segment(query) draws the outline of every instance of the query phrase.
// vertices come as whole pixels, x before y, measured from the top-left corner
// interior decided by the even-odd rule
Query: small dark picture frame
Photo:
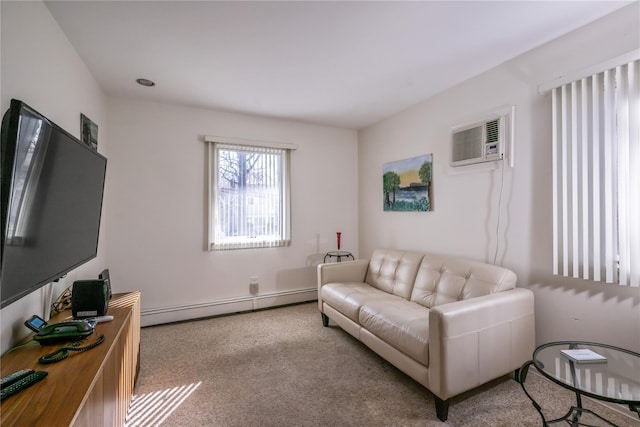
[[[98,126],[92,121],[88,117],[81,113],[81,134],[82,142],[91,148],[97,151],[98,145]]]

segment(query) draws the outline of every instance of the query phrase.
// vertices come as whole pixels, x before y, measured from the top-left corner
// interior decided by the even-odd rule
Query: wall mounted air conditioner
[[[451,136],[451,160],[450,165],[454,167],[469,165],[479,163],[503,160],[505,152],[508,115],[496,115],[487,116],[482,120],[453,128]]]

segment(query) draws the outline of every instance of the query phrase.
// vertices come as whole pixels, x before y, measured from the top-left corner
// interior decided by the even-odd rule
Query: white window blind
[[[210,195],[209,200],[209,250],[220,250],[284,246],[290,244],[289,159],[289,149],[270,146],[260,146],[214,142],[209,142]]]
[[[640,287],[640,84],[640,59],[607,70],[563,85],[552,90],[553,163],[553,241],[554,274],[635,287]]]

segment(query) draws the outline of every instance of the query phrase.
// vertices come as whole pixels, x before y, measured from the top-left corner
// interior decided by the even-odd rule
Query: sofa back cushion
[[[410,298],[418,270],[424,254],[416,252],[384,249],[376,249],[371,257],[365,280],[368,284],[379,289],[406,299]]]
[[[517,281],[517,276],[511,270],[498,266],[459,258],[430,254],[424,254],[416,278],[410,300],[429,308],[447,303],[490,294],[515,288]]]

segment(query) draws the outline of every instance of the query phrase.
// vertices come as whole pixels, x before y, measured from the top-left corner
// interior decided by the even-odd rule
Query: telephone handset
[[[71,321],[65,321],[44,326],[35,334],[34,339],[42,345],[48,345],[66,341],[73,341],[84,338],[90,335],[94,332],[94,326],[90,322],[83,320],[73,320]]]

